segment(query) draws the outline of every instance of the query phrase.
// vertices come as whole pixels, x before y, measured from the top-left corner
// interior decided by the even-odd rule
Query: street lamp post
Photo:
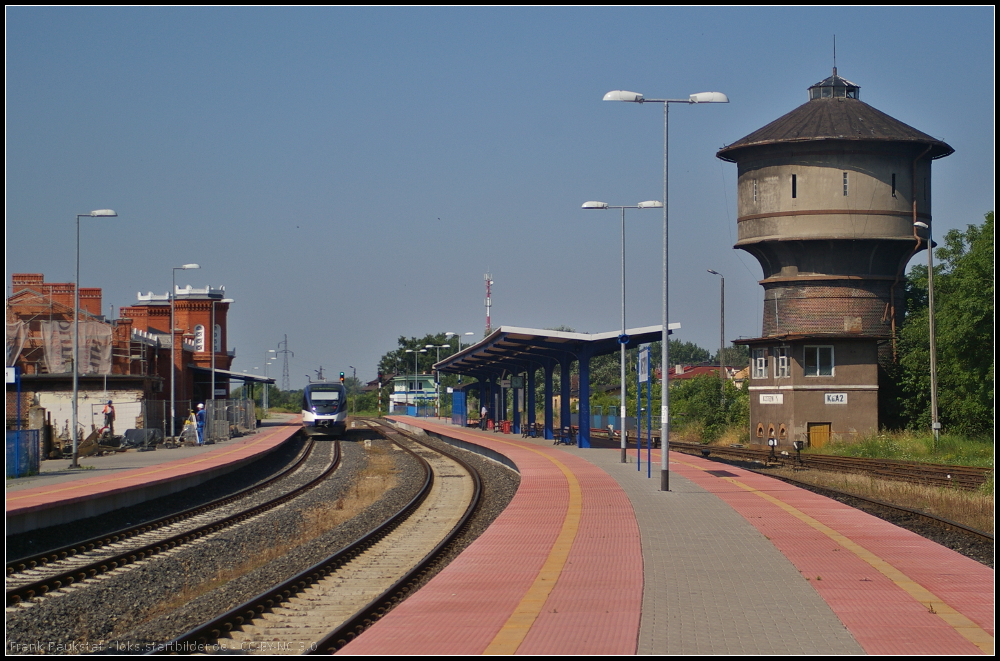
[[[715,92],[705,92],[690,95],[688,99],[645,99],[643,94],[621,90],[615,90],[607,93],[602,99],[606,101],[617,101],[637,103],[662,103],[664,112],[663,189],[663,299],[662,324],[661,437],[662,448],[661,457],[661,491],[669,491],[669,473],[668,464],[669,442],[669,399],[668,376],[669,354],[668,305],[668,124],[668,109],[670,103],[729,103],[726,94]]]
[[[725,280],[723,274],[711,269],[706,269],[709,273],[717,275],[721,278],[721,300],[720,323],[720,349],[719,353],[720,367],[720,374],[722,390],[722,401],[725,402],[725,384],[727,380],[725,373],[723,354],[725,343],[724,319],[725,305],[725,291],[724,284]]]
[[[172,286],[170,294],[171,309],[170,324],[171,356],[170,372],[171,376],[171,403],[170,408],[171,422],[170,424],[171,438],[175,437],[175,375],[176,371],[175,356],[175,309],[176,287],[176,270],[183,270],[200,269],[199,264],[186,264],[179,267],[172,267]]]
[[[357,388],[356,369],[353,365],[348,367],[353,370],[353,382],[351,387],[355,389],[355,393],[352,399],[352,415],[356,415],[356,390]]]
[[[92,210],[89,214],[76,214],[76,262],[74,292],[75,299],[74,308],[74,325],[72,359],[73,365],[73,394],[72,417],[72,458],[70,468],[79,468],[78,455],[79,438],[78,433],[78,404],[79,382],[78,378],[79,372],[78,364],[79,354],[79,324],[80,306],[79,302],[80,240],[80,217],[117,217],[117,213],[109,209]]]
[[[436,417],[440,417],[440,395],[439,372],[435,372],[435,387],[436,409]],[[436,362],[440,362],[440,348],[450,348],[450,345],[425,345],[426,348],[434,348],[437,350],[436,355]]]
[[[427,353],[426,349],[414,350],[406,349],[405,352],[414,354],[414,391],[416,388],[418,377],[417,372],[418,368],[417,365],[418,353]],[[407,404],[409,404],[409,387],[407,387]],[[416,404],[416,396],[414,393],[414,404]]]
[[[621,389],[620,398],[621,432],[621,463],[626,463],[627,459],[626,448],[626,346],[629,339],[626,332],[625,284],[626,280],[625,263],[625,209],[661,208],[663,204],[658,201],[646,201],[634,206],[616,206],[597,201],[588,201],[582,205],[582,209],[621,209],[622,216],[621,229],[621,289],[622,293],[621,318],[621,333],[619,337],[620,351],[620,385]]]
[[[931,399],[931,426],[934,439],[934,447],[937,448],[940,440],[940,433],[941,425],[938,416],[936,340],[936,330],[934,310],[933,265],[933,245],[930,225],[921,221],[914,222],[915,227],[926,230],[927,234],[928,280],[928,308],[930,375]]]
[[[269,401],[268,384],[266,380],[268,376],[268,366],[273,363],[269,362],[272,357],[268,355],[269,354],[276,354],[276,350],[268,350],[265,352],[264,371],[265,380],[263,387],[262,403],[264,410],[264,419],[268,416]]]

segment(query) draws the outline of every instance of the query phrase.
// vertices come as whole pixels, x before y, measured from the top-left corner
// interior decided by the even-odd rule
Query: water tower
[[[738,165],[738,241],[735,246],[754,255],[763,269],[764,305],[761,337],[737,341],[750,347],[751,442],[762,443],[772,436],[782,445],[791,446],[794,440],[818,446],[834,438],[852,438],[878,429],[879,359],[892,359],[893,340],[904,309],[904,268],[911,257],[927,245],[927,231],[914,225],[917,221],[931,226],[931,161],[951,154],[954,149],[860,101],[859,86],[839,76],[835,67],[831,76],[809,88],[809,101],[764,127],[718,151],[717,157]]]

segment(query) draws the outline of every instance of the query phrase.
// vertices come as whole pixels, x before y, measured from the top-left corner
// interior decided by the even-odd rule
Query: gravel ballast
[[[235,579],[212,585],[214,577],[241,564],[245,559],[263,553],[302,528],[302,513],[312,507],[328,505],[348,492],[366,462],[363,438],[375,439],[374,431],[350,431],[342,445],[342,466],[333,477],[300,498],[245,523],[186,546],[91,581],[87,585],[61,590],[56,594],[7,611],[7,652],[79,653],[98,650],[113,653],[139,653],[174,638],[318,562],[353,541],[390,516],[413,497],[423,480],[414,458],[401,451],[393,450],[398,483],[367,511],[276,559]],[[475,539],[503,509],[517,490],[518,474],[494,462],[450,447],[449,451],[460,454],[483,473],[485,500],[460,542],[449,550],[449,560]],[[147,520],[179,506],[191,507],[192,494],[184,493],[104,516],[100,522],[91,521],[74,533],[83,538],[92,537],[97,524],[114,531],[124,526],[123,520]],[[237,475],[230,474],[218,480],[234,482],[226,486],[213,482],[199,488],[199,496],[208,501],[228,489],[230,493],[263,478],[263,473],[250,480],[251,467]],[[177,606],[165,608],[163,595],[176,595],[209,582],[204,592]],[[333,443],[319,443],[310,462],[327,460]],[[297,450],[291,442],[282,461],[293,461]],[[274,454],[267,464],[272,474],[280,463]],[[388,440],[372,440],[374,447],[389,447]]]

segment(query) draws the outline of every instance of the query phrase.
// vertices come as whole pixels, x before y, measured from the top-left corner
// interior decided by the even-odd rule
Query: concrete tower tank
[[[808,102],[718,152],[717,157],[738,165],[738,241],[735,246],[752,254],[762,266],[765,295],[761,337],[738,341],[751,347],[751,434],[758,442],[773,435],[780,446],[797,440],[820,446],[832,437],[849,437],[878,428],[878,358],[886,354],[903,311],[903,270],[911,257],[926,246],[926,231],[915,231],[916,220],[931,226],[931,160],[952,154],[951,146],[917,130],[860,101],[859,86],[839,76],[835,67],[831,76],[809,88]]]

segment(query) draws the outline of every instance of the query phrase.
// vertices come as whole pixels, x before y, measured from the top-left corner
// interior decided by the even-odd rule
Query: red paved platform
[[[162,461],[145,467],[119,471],[61,483],[13,491],[6,494],[6,511],[8,534],[39,528],[102,513],[179,491],[240,467],[274,450],[300,429],[300,422],[296,418],[289,422],[262,428],[255,434],[225,443],[212,450],[189,458],[170,460],[169,450],[149,454],[151,462]]]
[[[644,579],[639,535],[630,503],[615,480],[585,460],[538,441],[472,431],[411,418],[399,418],[406,423],[490,448],[511,458],[521,471],[521,486],[513,501],[492,527],[435,578],[342,651],[346,654],[635,654]],[[906,530],[811,492],[739,468],[725,467],[734,477],[716,477],[705,471],[720,469],[719,463],[673,452],[670,471],[692,481],[730,505],[771,541],[811,584],[867,653],[879,654],[993,654],[994,570]],[[658,450],[652,460],[659,466]]]
[[[633,654],[636,650],[642,595],[642,559],[639,533],[629,500],[614,479],[591,464],[553,448],[522,441],[508,435],[491,435],[448,428],[449,436],[488,447],[509,457],[521,471],[521,486],[510,505],[480,538],[416,594],[391,612],[364,635],[341,650],[341,654]],[[422,425],[420,421],[405,419],[408,424]]]
[[[736,478],[714,477],[705,470],[717,470],[720,465],[701,458],[673,453],[670,468],[723,499],[760,531],[802,572],[867,652],[874,654],[964,654],[993,653],[994,619],[994,570],[907,530],[820,495],[753,472],[727,467]]]

